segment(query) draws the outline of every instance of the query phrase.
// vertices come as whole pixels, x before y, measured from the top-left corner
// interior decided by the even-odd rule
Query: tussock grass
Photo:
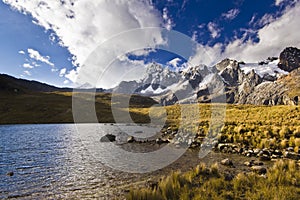
[[[199,165],[194,169],[185,173],[177,172],[172,172],[169,176],[165,177],[158,183],[158,187],[153,189],[148,188],[144,188],[140,190],[131,189],[126,198],[129,200],[147,200],[151,199],[164,200],[176,200],[181,199],[185,200],[192,199],[196,200],[209,199],[238,199],[242,200],[247,199],[275,199],[273,200],[284,199],[294,200],[299,199],[300,195],[300,172],[299,168],[294,161],[288,160],[278,160],[271,169],[270,168],[265,177],[252,173],[240,173],[230,181],[226,180],[224,175],[219,174],[217,165],[215,164],[210,167],[206,167],[203,163]]]

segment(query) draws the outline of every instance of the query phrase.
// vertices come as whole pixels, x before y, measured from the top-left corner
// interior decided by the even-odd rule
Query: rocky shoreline
[[[224,175],[225,180],[232,180],[240,173],[254,173],[259,175],[265,177],[270,168],[279,160],[295,160],[299,168],[300,166],[300,156],[299,152],[295,152],[295,148],[289,147],[284,149],[264,148],[255,148],[242,144],[238,144],[218,141],[216,138],[207,138],[179,132],[175,131],[170,127],[166,128],[154,138],[146,140],[129,136],[126,142],[119,145],[123,148],[131,151],[146,152],[161,148],[165,145],[174,145],[175,148],[179,148],[189,146],[185,154],[181,158],[171,165],[157,171],[149,173],[146,175],[141,175],[139,180],[123,187],[122,191],[118,191],[118,194],[126,195],[129,191],[129,188],[152,188],[157,184],[161,177],[166,175],[174,171],[179,171],[184,172],[188,171],[200,163],[205,163],[208,167],[216,163],[218,164],[220,173]],[[199,158],[199,153],[203,147],[204,148],[212,149],[204,158]],[[108,135],[108,140],[103,139],[103,142],[115,142],[117,137]]]

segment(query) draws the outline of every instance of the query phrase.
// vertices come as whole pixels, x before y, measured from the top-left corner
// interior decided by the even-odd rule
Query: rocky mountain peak
[[[299,99],[299,89],[295,89],[300,76],[294,69],[300,68],[299,64],[300,60],[300,50],[296,48],[288,47],[280,54],[280,58],[276,57],[270,57],[263,61],[251,63],[247,63],[227,58],[212,67],[208,67],[204,65],[182,67],[180,71],[171,69],[167,67],[156,63],[152,63],[147,67],[145,76],[140,80],[121,83],[118,88],[118,92],[127,93],[135,93],[152,97],[158,102],[164,105],[168,105],[176,103],[207,102],[214,101],[223,93],[226,95],[226,103],[267,105],[294,104],[299,103],[293,99]]]
[[[237,70],[239,68],[239,64],[238,61],[231,59],[227,58],[223,60],[214,67],[216,67],[218,71],[222,71],[226,69],[227,68],[232,68],[233,70]]]
[[[290,72],[300,67],[300,50],[294,47],[288,47],[281,53],[279,58],[280,60],[278,66],[282,70]]]
[[[150,64],[147,66],[146,72],[147,74],[160,73],[164,70],[162,66],[159,64],[154,62]]]

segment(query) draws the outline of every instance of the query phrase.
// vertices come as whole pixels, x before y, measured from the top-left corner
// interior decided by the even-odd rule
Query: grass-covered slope
[[[72,104],[72,92],[51,92],[47,93],[43,92],[32,92],[28,93],[2,93],[0,97],[0,124],[19,124],[42,123],[73,123]],[[102,123],[115,123],[111,110],[111,94],[105,93],[97,93],[95,96],[95,105],[98,121]],[[136,96],[135,95],[131,97],[130,106],[137,107],[141,106],[148,107],[156,103],[151,98]],[[138,123],[145,122],[149,122],[149,118],[148,116],[138,112],[133,112],[131,115],[134,121]],[[127,108],[122,108],[122,106],[118,106],[119,114],[127,112]],[[83,107],[91,99],[82,99],[82,103]],[[124,95],[119,95],[119,98],[128,98]],[[143,105],[139,104],[142,100]],[[90,121],[82,121],[86,123]]]

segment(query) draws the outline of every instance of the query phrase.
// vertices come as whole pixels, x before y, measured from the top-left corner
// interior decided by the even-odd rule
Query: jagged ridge
[[[238,104],[273,105],[294,104],[298,104],[298,92],[297,87],[290,85],[291,81],[286,81],[286,79],[299,80],[299,73],[294,73],[300,66],[300,50],[293,47],[289,47],[282,52],[279,57],[270,57],[264,61],[253,63],[246,63],[230,59],[226,59],[215,65],[216,66],[209,67],[202,65],[187,68],[180,71],[173,71],[168,68],[155,63],[148,66],[146,74],[144,78],[138,81],[121,82],[119,86],[114,88],[114,92],[123,93],[135,93],[152,97],[163,105],[169,105],[177,103],[210,102],[222,102]],[[224,98],[221,98],[223,93]]]

